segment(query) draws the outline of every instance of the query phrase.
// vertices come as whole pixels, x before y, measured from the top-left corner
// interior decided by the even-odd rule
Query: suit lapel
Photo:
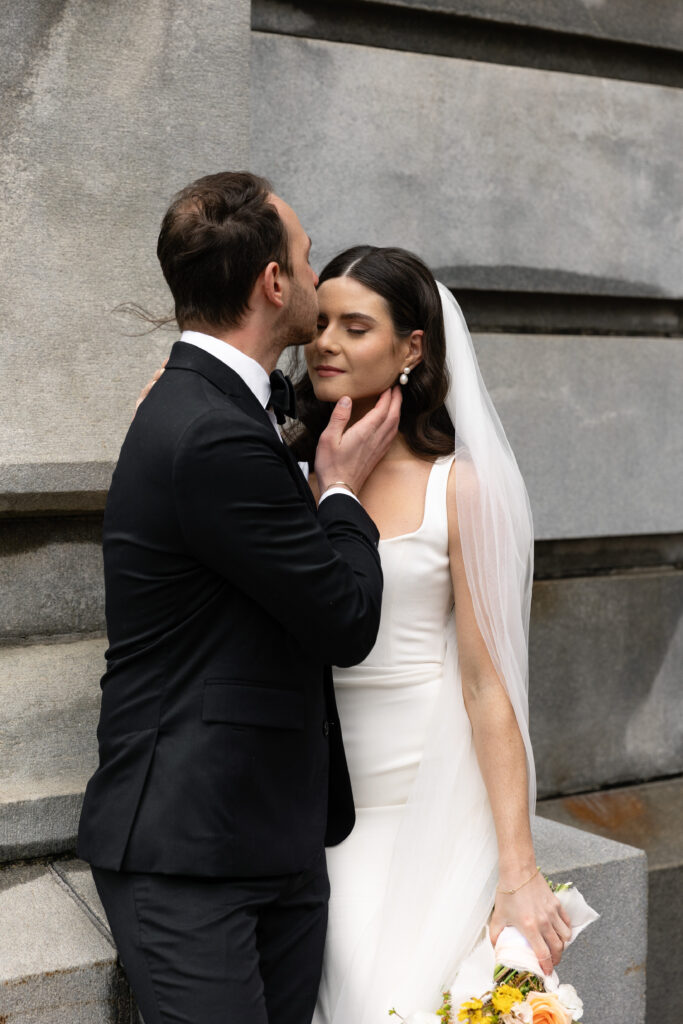
[[[249,415],[269,431],[269,436],[274,434],[273,425],[266,411],[249,387],[236,372],[220,360],[196,346],[188,343],[179,341],[173,345],[166,369],[190,370],[206,378],[224,394],[232,399]],[[317,511],[315,500],[298,464],[285,443],[279,443],[277,450],[280,450],[298,489],[313,511]]]

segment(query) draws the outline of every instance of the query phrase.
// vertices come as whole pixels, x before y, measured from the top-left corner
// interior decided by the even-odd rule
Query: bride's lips
[[[344,373],[345,371],[331,366],[321,365],[314,368],[317,374],[322,377],[333,377]]]

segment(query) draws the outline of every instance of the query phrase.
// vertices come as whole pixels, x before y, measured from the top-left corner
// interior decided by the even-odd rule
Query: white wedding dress
[[[468,953],[492,906],[496,852],[488,799],[473,759],[471,732],[461,695],[444,695],[443,687],[459,689],[459,673],[448,672],[447,637],[453,635],[453,596],[448,553],[447,483],[454,456],[436,459],[428,476],[422,525],[413,532],[379,541],[385,585],[377,644],[364,662],[352,668],[334,669],[336,697],[357,812],[356,827],[343,843],[327,850],[331,892],[323,974],[314,1024],[359,1024],[361,1019],[383,1024],[393,1004],[403,1016],[417,1009],[436,1010],[441,980],[424,991],[437,1000],[432,1006],[403,1006],[397,1000],[412,998],[420,986],[405,992],[399,955],[390,954],[384,972],[376,965],[377,945],[387,926],[385,898],[394,858],[406,842],[399,832],[408,800],[413,791],[425,750],[444,706],[454,707],[453,740],[455,761],[462,755],[463,780],[487,832],[481,874],[469,877],[467,864],[462,883],[485,889],[474,901],[476,921],[457,957]],[[453,968],[447,948],[418,948],[431,939],[434,947],[450,942],[442,921],[435,931],[407,901],[396,916],[403,948],[408,947],[411,960],[441,958],[441,968]],[[421,879],[420,904],[453,898],[444,890],[437,869],[432,882]],[[458,931],[457,909],[449,910],[445,928]],[[377,1007],[369,1008],[368,991],[377,999]]]

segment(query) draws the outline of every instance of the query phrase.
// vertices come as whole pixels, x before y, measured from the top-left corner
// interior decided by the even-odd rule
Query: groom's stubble
[[[317,329],[318,307],[316,292],[300,285],[293,277],[291,283],[291,299],[288,307],[278,326],[278,348],[282,351],[289,347],[307,345],[314,339]]]

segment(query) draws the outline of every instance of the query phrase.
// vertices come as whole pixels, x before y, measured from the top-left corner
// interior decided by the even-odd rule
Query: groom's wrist
[[[318,505],[320,505],[324,499],[335,494],[345,494],[357,501],[359,500],[352,487],[344,481],[339,480],[327,485],[321,494]]]

